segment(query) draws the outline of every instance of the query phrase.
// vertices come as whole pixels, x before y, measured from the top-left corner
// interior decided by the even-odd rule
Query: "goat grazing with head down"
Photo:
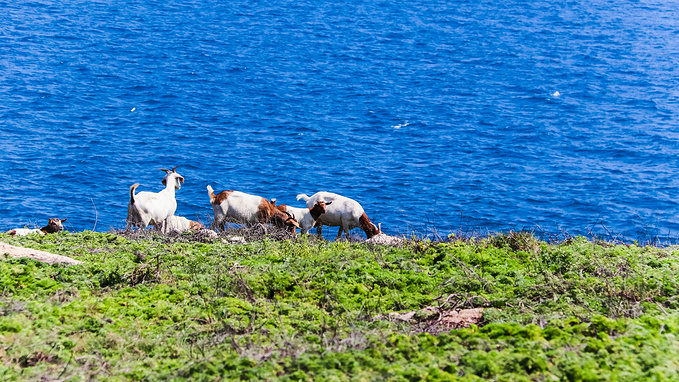
[[[207,188],[214,214],[214,227],[224,231],[227,218],[237,222],[252,225],[259,223],[264,224],[270,223],[277,227],[286,229],[294,234],[299,226],[298,222],[289,214],[278,210],[274,206],[270,201],[262,197],[245,193],[238,191],[225,191],[215,194],[212,187],[208,184]]]
[[[62,223],[68,219],[49,218],[47,225],[41,228],[37,229],[19,228],[10,230],[6,232],[12,236],[24,236],[35,233],[41,235],[55,233],[62,231],[63,227]]]
[[[328,206],[324,214],[319,217],[316,224],[318,236],[322,236],[322,226],[340,226],[336,240],[340,238],[343,232],[348,240],[349,230],[359,227],[365,232],[368,239],[382,232],[381,230],[371,222],[361,205],[356,201],[341,195],[329,192],[318,192],[310,197],[305,194],[301,194],[297,195],[297,200],[301,199],[305,200],[308,208],[311,208],[320,201],[324,201]]]
[[[270,201],[278,210],[288,213],[299,223],[300,231],[303,234],[307,234],[310,229],[314,227],[320,216],[326,212],[326,207],[333,202],[318,201],[312,208],[301,208],[284,205],[275,205],[275,198]]]
[[[167,219],[175,214],[177,206],[175,195],[175,190],[179,190],[184,179],[181,175],[176,172],[176,166],[172,170],[160,169],[166,172],[166,176],[162,179],[162,183],[166,188],[157,193],[144,191],[135,195],[135,191],[140,183],[136,183],[130,187],[130,198],[128,206],[128,214],[127,219],[128,227],[133,226],[145,228],[149,225],[153,225],[162,232],[166,232]]]

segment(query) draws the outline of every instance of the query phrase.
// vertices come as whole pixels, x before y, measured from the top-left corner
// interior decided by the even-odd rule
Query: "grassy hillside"
[[[541,242],[527,234],[512,233],[494,237],[436,243],[420,241],[392,247],[301,238],[296,241],[262,240],[248,244],[228,245],[220,239],[204,244],[197,236],[128,238],[114,234],[85,232],[18,238],[0,235],[1,241],[66,255],[84,262],[76,266],[48,265],[26,259],[0,258],[0,381],[61,380],[97,380],[116,381],[274,379],[286,380],[577,381],[608,381],[679,380],[679,281],[679,249],[598,244],[579,238],[557,245]],[[449,330],[441,318],[458,309],[483,308],[483,319],[467,328]],[[411,318],[389,313],[415,312]]]

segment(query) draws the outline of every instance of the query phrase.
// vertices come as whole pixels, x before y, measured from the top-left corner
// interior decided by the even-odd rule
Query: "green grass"
[[[400,248],[302,238],[297,241],[260,241],[244,245],[190,242],[190,237],[154,237],[132,240],[117,235],[87,232],[18,238],[0,235],[4,242],[59,253],[84,262],[77,266],[49,265],[26,259],[0,259],[0,381],[60,380],[83,381],[263,379],[298,380],[606,381],[679,380],[679,307],[678,292],[679,253],[677,249],[600,244],[577,238],[558,245],[544,243],[527,234],[517,233],[445,243],[409,242]],[[389,313],[421,310],[428,307],[444,310],[484,307],[484,321],[469,328],[431,334],[424,331],[432,315],[420,314],[421,323],[384,320]]]

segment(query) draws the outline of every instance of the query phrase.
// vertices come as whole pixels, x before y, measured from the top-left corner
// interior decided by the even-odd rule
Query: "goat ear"
[[[66,221],[67,221],[67,219],[63,219],[59,221],[61,221],[61,223],[62,223]]]

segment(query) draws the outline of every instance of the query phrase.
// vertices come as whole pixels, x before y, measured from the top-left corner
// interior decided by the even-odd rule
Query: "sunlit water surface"
[[[178,215],[209,222],[212,212],[205,188],[241,190],[300,207],[296,194],[328,190],[359,200],[372,220],[392,234],[508,231],[519,229],[580,234],[609,232],[633,239],[676,237],[679,230],[676,175],[679,164],[679,4],[673,1],[580,1],[561,3],[542,1],[370,2],[287,1],[18,1],[0,1],[0,216],[0,229],[45,224],[48,217],[68,218],[67,230],[124,228],[130,184],[141,182],[140,190],[160,191],[161,169],[176,166],[187,182],[177,194]]]

